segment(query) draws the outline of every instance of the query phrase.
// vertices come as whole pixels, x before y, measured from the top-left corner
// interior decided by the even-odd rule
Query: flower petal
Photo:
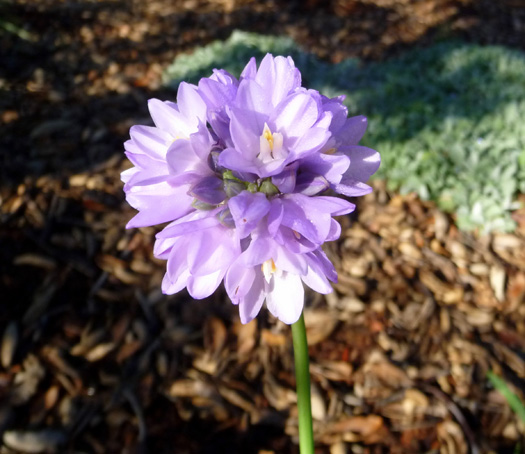
[[[377,151],[367,147],[357,145],[339,149],[346,154],[350,159],[350,166],[348,170],[345,174],[342,181],[344,185],[346,180],[366,182],[378,169],[380,165],[380,156]]]
[[[230,131],[233,143],[236,149],[244,155],[246,159],[251,160],[255,158],[259,152],[260,133],[263,131],[264,124],[261,125],[262,117],[259,121],[259,115],[248,110],[243,110],[231,108],[229,114],[231,120],[230,125]]]
[[[257,66],[255,57],[251,57],[248,63],[245,67],[241,73],[240,78],[240,80],[245,79],[254,79],[256,75],[257,71]]]
[[[197,211],[177,220],[166,227],[156,235],[156,239],[164,239],[186,235],[208,229],[219,225],[219,221],[214,217],[218,210],[214,210],[212,211]]]
[[[307,273],[308,266],[304,255],[294,253],[283,247],[277,247],[273,256],[273,259],[277,269],[287,272],[300,275]]]
[[[306,274],[301,276],[303,282],[307,285],[313,290],[320,293],[325,294],[331,293],[333,289],[328,280],[326,276],[320,263],[320,261],[314,253],[306,254],[308,265],[308,270]]]
[[[290,154],[290,159],[297,159],[306,157],[319,150],[325,145],[331,134],[328,129],[320,127],[313,127],[306,130],[300,138],[296,141]]]
[[[185,287],[190,276],[189,270],[186,270],[181,273],[175,281],[172,281],[169,277],[167,273],[164,275],[161,286],[162,293],[170,295],[176,293],[180,291]]]
[[[232,264],[229,268],[225,276],[225,288],[230,298],[234,304],[238,304],[239,302],[249,291],[255,278],[256,272],[254,266],[246,266],[244,260],[244,256],[239,256]]]
[[[174,108],[172,104],[169,104],[158,99],[153,98],[148,100],[148,108],[151,116],[157,128],[168,133],[173,137],[179,136],[181,131],[184,131],[188,129],[188,122],[180,112]]]
[[[266,236],[262,235],[253,239],[248,248],[243,252],[243,256],[244,262],[248,267],[261,265],[265,261],[270,259],[274,255],[276,245],[273,240]]]
[[[190,276],[188,280],[187,288],[190,295],[195,299],[202,299],[207,297],[211,295],[217,288],[222,280],[224,276],[224,270],[221,269],[211,274],[203,276]]]
[[[311,95],[303,92],[299,92],[289,96],[280,103],[270,118],[269,123],[273,123],[276,131],[281,133],[286,137],[290,139],[303,137],[310,127],[312,127],[317,120],[319,115],[318,107],[317,103]]]
[[[167,151],[166,158],[170,173],[174,175],[178,175],[197,168],[202,168],[203,174],[207,170],[204,166],[202,160],[194,153],[192,145],[189,140],[183,139],[178,139],[172,143]]]
[[[190,271],[193,276],[200,276],[210,274],[222,269],[224,273],[240,254],[240,246],[234,230],[219,225],[216,227],[204,230],[192,237],[192,242],[193,246],[188,252],[187,258]]]
[[[255,80],[245,79],[240,82],[234,104],[233,103],[233,108],[243,111],[245,118],[251,123],[255,130],[262,131],[266,120],[269,113],[272,109],[271,103],[266,91]]]
[[[337,133],[338,138],[341,143],[345,145],[357,145],[363,136],[366,131],[368,123],[367,122],[367,118],[364,116],[355,116],[347,119],[345,124]]]
[[[260,311],[266,296],[264,282],[264,280],[261,274],[260,274],[255,277],[249,290],[239,302],[239,312],[241,323],[245,324],[248,323],[255,318]]]
[[[324,204],[320,201],[320,197],[308,197],[301,194],[292,194],[284,196],[281,200],[283,204],[284,214],[281,224],[293,230],[296,234],[305,236],[309,240],[320,245],[324,242],[329,231],[330,227],[330,211],[325,209]]]
[[[191,208],[192,198],[187,196],[184,190],[180,191],[174,187],[173,193],[166,195],[142,195],[128,194],[126,198],[129,204],[135,208],[141,211],[131,219],[125,227],[129,228],[144,227],[172,221],[188,213]],[[172,202],[177,199],[177,203]]]
[[[283,169],[283,171],[277,175],[272,176],[272,183],[278,188],[281,193],[291,193],[295,188],[297,172],[297,165],[291,164]]]
[[[239,235],[241,239],[247,237],[257,226],[260,220],[267,214],[270,209],[270,204],[264,193],[252,193],[248,191],[243,191],[238,195],[230,199],[228,204],[236,226]]]
[[[295,188],[295,193],[300,193],[307,196],[313,196],[328,189],[330,185],[325,177],[320,175],[316,175],[312,173],[306,172],[302,172],[297,177],[297,182]]]
[[[322,206],[324,210],[328,212],[334,216],[338,216],[350,213],[355,210],[355,204],[352,203],[340,198],[327,196],[319,196],[313,199],[313,203],[311,204],[319,207]]]
[[[256,75],[255,80],[269,95],[273,107],[277,106],[288,94],[301,85],[300,71],[295,66],[292,58],[288,57],[278,56],[274,58],[271,54],[267,54],[262,60]]]
[[[273,315],[286,324],[294,324],[299,318],[303,309],[304,301],[304,288],[300,276],[291,273],[283,272],[279,277],[275,273],[273,276],[271,289],[266,297],[266,303],[268,308]]]
[[[226,194],[223,189],[223,184],[222,180],[215,176],[210,176],[201,179],[201,180],[190,188],[188,194],[203,202],[213,205],[218,205],[226,198]]]
[[[185,82],[180,82],[177,94],[177,103],[180,111],[188,120],[189,125],[193,130],[187,131],[187,137],[191,133],[195,131],[199,123],[206,123],[206,113],[207,111],[206,104],[201,97],[196,86]]]
[[[244,154],[240,152],[233,148],[227,148],[220,153],[218,161],[219,165],[234,171],[245,172],[258,173],[258,168],[254,161],[247,159]]]
[[[190,246],[190,242],[187,238],[183,237],[178,239],[174,244],[175,248],[172,247],[168,260],[167,267],[167,272],[171,280],[175,281],[178,277],[184,270],[188,269],[187,263],[187,259],[186,254]]]
[[[131,139],[134,143],[142,152],[155,159],[165,160],[167,150],[173,139],[170,134],[157,128],[149,126],[136,125],[131,127],[130,132]]]
[[[348,197],[355,197],[362,196],[368,194],[372,192],[372,187],[366,184],[359,181],[353,180],[349,178],[345,178],[344,183],[333,185],[333,189],[337,192]]]
[[[268,230],[269,234],[273,237],[276,233],[282,222],[284,214],[283,206],[281,201],[279,198],[275,198],[270,202],[271,206],[268,216]]]

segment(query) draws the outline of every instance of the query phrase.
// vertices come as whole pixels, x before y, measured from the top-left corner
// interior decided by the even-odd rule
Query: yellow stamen
[[[263,137],[267,140],[271,151],[273,151],[274,146],[274,142],[273,135],[270,130],[268,126],[268,125],[265,124],[265,127],[263,133]]]
[[[257,157],[265,164],[277,159],[284,159],[288,152],[283,147],[283,137],[281,133],[276,132],[272,132],[268,125],[265,122],[263,131],[259,138],[260,151]]]

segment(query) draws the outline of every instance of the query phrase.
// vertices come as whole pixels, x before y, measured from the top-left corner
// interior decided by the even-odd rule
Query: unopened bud
[[[230,228],[234,228],[235,227],[235,223],[231,214],[230,209],[226,208],[223,210],[216,216],[220,223],[226,227]]]
[[[216,208],[216,206],[201,201],[195,198],[191,204],[192,207],[198,210],[205,211],[211,211],[211,210]]]
[[[246,185],[238,181],[229,179],[224,179],[223,184],[224,190],[228,198],[231,198],[237,195],[243,191],[246,190]]]
[[[256,183],[248,183],[247,188],[248,191],[252,193],[254,193],[258,192],[258,187]]]
[[[268,196],[270,196],[278,194],[279,192],[278,188],[269,180],[266,180],[262,182],[262,183],[259,190]]]

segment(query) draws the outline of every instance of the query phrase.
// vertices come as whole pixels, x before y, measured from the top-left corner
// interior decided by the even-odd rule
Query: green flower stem
[[[312,421],[310,380],[308,348],[304,317],[302,312],[299,320],[292,325],[292,333],[294,352],[298,410],[299,438],[300,454],[314,454],[313,428]]]

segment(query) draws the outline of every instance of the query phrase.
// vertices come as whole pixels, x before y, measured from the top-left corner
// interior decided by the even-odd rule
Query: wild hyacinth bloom
[[[202,78],[197,87],[183,82],[178,89],[177,104],[152,100],[148,104],[156,127],[136,126],[131,129],[131,139],[125,145],[127,155],[135,166],[122,174],[128,203],[140,211],[127,226],[136,227],[171,222],[157,236],[154,253],[168,262],[162,288],[165,293],[172,294],[186,288],[194,298],[203,298],[213,293],[223,279],[230,299],[239,306],[241,321],[245,324],[255,317],[265,301],[270,312],[285,323],[292,324],[300,317],[304,302],[303,283],[322,294],[332,291],[330,283],[337,280],[336,270],[321,249],[324,242],[339,239],[341,229],[333,217],[350,213],[355,207],[351,202],[331,196],[333,192],[348,196],[361,196],[372,190],[365,182],[379,168],[379,154],[374,150],[357,145],[366,130],[366,118],[361,116],[348,118],[342,97],[328,98],[301,86],[301,76],[292,59],[267,54],[258,68],[254,59],[249,62],[238,79],[225,71],[216,69],[210,78]]]

